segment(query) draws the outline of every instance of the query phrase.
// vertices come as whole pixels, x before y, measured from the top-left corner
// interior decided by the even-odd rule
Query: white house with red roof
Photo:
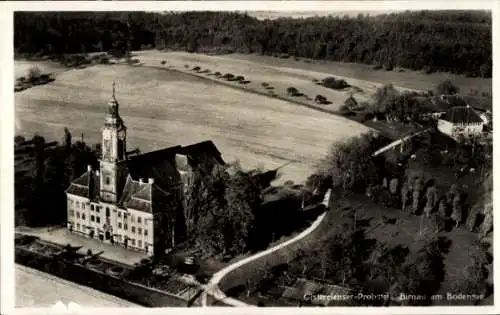
[[[182,207],[184,194],[192,179],[194,169],[201,165],[205,167],[217,164],[224,164],[220,153],[211,140],[187,146],[177,146],[138,155],[128,156],[126,149],[126,141],[127,129],[119,114],[119,105],[115,97],[113,87],[113,96],[108,105],[108,110],[102,130],[102,155],[99,161],[99,170],[94,170],[90,165],[84,174],[72,181],[66,192],[67,198],[67,228],[72,232],[130,249],[144,252],[151,255],[157,252],[161,253],[174,247],[182,238],[184,216]]]

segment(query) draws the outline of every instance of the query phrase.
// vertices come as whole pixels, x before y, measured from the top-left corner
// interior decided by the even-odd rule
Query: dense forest
[[[114,12],[86,13],[82,12],[49,13],[45,12],[16,12],[14,17],[15,29],[14,43],[16,56],[49,55],[113,50],[117,51],[136,50],[149,48],[186,50],[193,52],[232,52],[253,53],[371,64],[388,69],[399,67],[428,72],[443,71],[471,76],[492,77],[492,20],[490,11],[411,11],[376,16],[360,15],[356,17],[336,17],[282,18],[270,20],[259,20],[244,13],[228,12],[184,12],[178,13]]]

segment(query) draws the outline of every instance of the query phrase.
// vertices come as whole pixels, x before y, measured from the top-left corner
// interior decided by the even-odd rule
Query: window
[[[133,246],[135,246],[135,242],[136,240],[135,239],[131,239],[131,242]]]
[[[72,217],[74,216],[74,210],[69,210],[69,216]]]
[[[76,216],[79,220],[80,217],[80,214],[77,210],[76,215]]]
[[[106,216],[110,216],[110,211],[108,207],[106,207]]]
[[[138,227],[137,233],[140,235],[142,234],[142,228]]]
[[[135,228],[133,225],[131,228],[131,232],[134,233],[135,233]]]
[[[80,224],[78,223],[76,224],[77,230],[80,230]]]
[[[85,220],[85,215],[86,214],[82,213],[82,220]]]
[[[106,185],[109,185],[110,183],[110,178],[107,176],[105,180],[106,181]]]
[[[130,220],[133,224],[134,220],[134,216],[132,214],[130,217]]]
[[[79,208],[80,207],[80,203],[78,200],[76,203],[76,208]]]
[[[94,211],[94,205],[91,205],[91,211]]]
[[[128,230],[128,228],[127,223],[124,223],[124,230]]]
[[[99,223],[100,223],[100,217],[97,216],[96,218],[96,222]]]
[[[98,214],[100,210],[100,207],[98,206],[96,206],[95,209]]]
[[[85,203],[82,202],[82,209],[85,209]]]
[[[118,218],[121,218],[121,212],[118,212]]]
[[[142,241],[140,240],[138,240],[138,247],[142,247]]]
[[[148,234],[148,230],[146,229],[144,229],[144,235],[147,236]]]
[[[74,200],[72,199],[70,199],[70,203],[73,207],[74,204]]]
[[[137,223],[141,224],[142,222],[142,218],[140,217],[137,218]]]
[[[92,214],[90,218],[92,223],[93,221],[94,223],[95,219],[94,214],[93,216]]]
[[[118,224],[118,228],[121,229],[122,228],[122,224],[120,221]]]

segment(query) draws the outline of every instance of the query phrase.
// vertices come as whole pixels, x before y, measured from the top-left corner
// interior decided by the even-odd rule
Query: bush
[[[373,66],[373,69],[376,70],[382,69],[382,65],[377,65]]]
[[[233,79],[236,81],[242,81],[246,79],[244,77],[240,75],[241,76],[237,76]]]
[[[343,89],[350,86],[346,81],[342,79],[338,80],[333,77],[328,77],[322,80],[322,85],[328,88],[335,89]]]
[[[27,79],[29,82],[33,82],[38,80],[40,78],[41,74],[41,72],[39,68],[35,66],[36,67],[31,67],[28,71]]]
[[[164,65],[166,64],[166,61],[162,61],[161,64]]]
[[[222,74],[220,72],[216,72],[213,74],[217,77],[220,77]]]
[[[447,95],[452,94],[450,95],[456,94],[459,92],[459,88],[457,86],[453,85],[451,81],[449,80],[443,80],[445,81],[441,81],[436,88],[436,93],[439,95],[443,95],[443,94]]]
[[[292,87],[288,87],[287,90],[287,94],[293,96],[297,94],[298,92],[298,90],[296,88]]]
[[[234,79],[234,75],[230,73],[227,73],[223,75],[223,78],[229,80],[230,80]]]
[[[184,68],[188,69],[189,67],[190,66],[186,64],[185,66],[184,64]]]
[[[391,65],[387,65],[383,68],[387,71],[392,71],[394,67]]]
[[[194,66],[192,70],[195,71],[199,71],[202,69],[198,66],[195,66],[195,68]]]
[[[266,82],[262,82],[261,85],[263,87],[268,87],[269,85],[270,84]]]

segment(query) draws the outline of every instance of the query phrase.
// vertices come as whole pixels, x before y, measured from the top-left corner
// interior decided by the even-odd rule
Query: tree
[[[373,111],[377,113],[385,113],[388,121],[393,119],[393,112],[397,105],[396,102],[400,94],[394,87],[392,84],[389,84],[377,89],[373,97]]]
[[[424,209],[424,212],[428,218],[435,208],[438,201],[439,195],[435,186],[432,186],[427,189],[426,196],[426,205]]]
[[[402,211],[405,212],[406,212],[408,201],[410,198],[411,190],[408,181],[405,181],[401,189],[401,193]]]
[[[68,151],[71,147],[72,143],[72,136],[68,129],[65,126],[64,131],[64,141],[65,147]]]
[[[460,195],[456,195],[453,200],[452,203],[452,212],[451,219],[453,219],[455,223],[456,227],[458,227],[462,222],[462,213],[463,209],[462,208],[462,204]]]
[[[351,111],[357,108],[358,103],[356,99],[354,98],[352,94],[345,100],[344,105],[345,105],[347,109]]]
[[[420,178],[416,178],[413,185],[412,190],[412,209],[413,213],[417,213],[419,209],[423,186],[422,180]]]
[[[448,213],[447,204],[445,199],[442,199],[439,201],[438,210],[439,215],[443,217],[447,217]]]
[[[298,93],[298,90],[296,88],[292,87],[288,87],[287,89],[287,93],[289,96],[293,96]]]
[[[28,69],[28,76],[27,74],[28,81],[32,83],[36,81],[40,78],[41,74],[41,70],[36,66],[35,66]]]
[[[439,83],[436,88],[436,93],[439,95],[451,95],[456,94],[459,92],[459,88],[453,84],[450,80],[444,80]]]
[[[446,200],[449,205],[452,205],[453,201],[458,194],[459,196],[460,192],[458,187],[456,184],[452,184],[450,187],[450,189],[447,193],[446,196]]]

